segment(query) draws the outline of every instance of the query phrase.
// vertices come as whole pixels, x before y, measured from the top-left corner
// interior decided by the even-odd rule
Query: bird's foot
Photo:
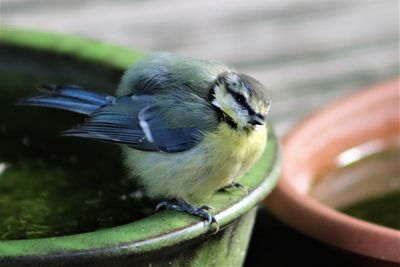
[[[188,203],[184,200],[180,198],[179,198],[172,201],[163,201],[158,204],[155,209],[156,213],[157,212],[162,209],[177,211],[189,213],[189,214],[194,215],[206,220],[206,222],[210,225],[215,225],[216,229],[215,228],[215,233],[219,231],[219,225],[214,216],[212,216],[209,212],[209,211],[213,212],[214,210],[213,208],[207,205],[204,205],[200,207],[195,207]]]
[[[226,191],[235,190],[239,190],[246,194],[247,196],[248,192],[248,189],[243,185],[237,182],[232,182],[234,183],[231,183],[219,189],[219,191]]]

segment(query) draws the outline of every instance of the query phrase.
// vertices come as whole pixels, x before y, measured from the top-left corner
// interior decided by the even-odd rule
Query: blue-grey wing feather
[[[147,130],[148,131],[147,135],[151,135],[149,136],[161,151],[170,152],[179,152],[187,150],[191,148],[201,141],[203,135],[200,129],[193,127],[171,127],[167,120],[162,117],[163,112],[162,111],[163,107],[159,105],[153,105],[142,109],[139,115],[139,119],[142,124],[146,126],[145,134]]]
[[[111,103],[90,114],[86,122],[77,127],[64,132],[64,135],[81,137],[103,141],[128,145],[136,149],[148,151],[162,151],[171,153],[184,151],[193,147],[201,140],[202,136],[199,129],[192,127],[172,127],[168,120],[163,117],[163,106],[154,97],[145,95],[139,96],[127,96],[119,97]]]
[[[100,107],[113,101],[115,97],[102,93],[87,91],[77,86],[71,85],[58,86],[52,85],[43,85],[37,89],[44,94],[29,97],[19,100],[17,104],[21,105],[25,105],[47,107],[60,109],[88,115]]]

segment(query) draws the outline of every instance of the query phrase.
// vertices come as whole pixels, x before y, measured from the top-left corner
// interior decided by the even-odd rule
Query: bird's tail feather
[[[47,107],[55,108],[88,115],[98,109],[102,106],[115,100],[115,97],[102,93],[92,92],[85,90],[73,85],[60,86],[50,85],[39,86],[38,89],[43,94],[22,99],[18,101],[17,105],[23,105]]]

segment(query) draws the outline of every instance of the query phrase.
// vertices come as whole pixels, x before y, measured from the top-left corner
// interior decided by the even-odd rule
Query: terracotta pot
[[[0,266],[7,266],[193,266],[242,266],[255,217],[256,206],[274,187],[279,177],[279,162],[277,141],[271,128],[269,132],[267,149],[258,163],[240,180],[250,190],[248,195],[238,192],[219,192],[214,195],[208,204],[214,207],[216,218],[221,228],[217,235],[199,219],[184,213],[165,211],[134,221],[129,221],[114,227],[101,227],[68,235],[28,239],[10,240],[0,240]],[[62,138],[51,139],[61,131],[77,123],[75,115],[59,111],[18,107],[14,105],[19,98],[32,94],[36,85],[44,83],[78,84],[88,88],[111,92],[115,89],[122,72],[143,55],[132,50],[99,43],[74,37],[68,37],[45,33],[2,28],[0,35],[0,131],[1,141],[8,140],[17,144],[10,149],[17,159],[23,156],[18,149],[22,149],[26,155],[32,152],[21,145],[21,134],[33,133],[38,137],[46,136],[40,146],[52,140],[56,143],[51,149],[59,149],[58,142],[67,142]],[[93,151],[89,156],[97,161],[107,159],[109,148],[100,143],[93,144],[90,149],[86,149],[89,142],[81,142],[82,146],[77,148],[76,155]],[[81,177],[70,175],[64,184],[77,183],[76,190],[65,192],[60,190],[55,193],[74,201],[75,197],[86,177]],[[29,172],[21,187],[26,187],[48,175],[49,170],[45,169],[39,176]],[[98,186],[101,181],[108,188],[117,178],[113,171],[105,181],[95,180],[94,186]],[[67,150],[73,150],[79,140],[68,140]],[[13,168],[5,169],[6,164],[1,164],[0,176]],[[94,214],[83,214],[75,221],[79,222]],[[114,150],[113,154],[116,158],[120,153],[114,153],[118,146],[112,146]],[[3,149],[0,153],[0,161],[5,157]],[[19,218],[20,214],[15,214],[16,222],[20,222]],[[55,177],[52,181],[58,181],[63,177]],[[45,150],[50,155],[55,150]],[[38,205],[30,205],[33,210]],[[0,147],[7,146],[2,142]],[[55,161],[48,166],[56,165]],[[131,209],[125,212],[136,212]],[[58,203],[49,203],[54,206]],[[46,186],[52,183],[42,184]]]
[[[276,216],[286,224],[303,233],[323,242],[344,250],[376,259],[381,263],[387,262],[400,263],[400,231],[370,223],[344,214],[322,203],[310,196],[312,187],[324,170],[331,168],[332,164],[343,151],[374,140],[383,145],[391,136],[399,140],[400,111],[399,100],[399,80],[396,79],[385,84],[357,93],[322,110],[299,125],[285,139],[283,145],[283,162],[282,177],[273,193],[266,199],[265,203]]]

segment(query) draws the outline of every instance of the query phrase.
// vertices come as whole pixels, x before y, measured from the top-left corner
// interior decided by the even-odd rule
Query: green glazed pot
[[[0,266],[217,266],[242,266],[255,217],[256,206],[276,185],[279,175],[278,144],[269,124],[268,145],[262,157],[249,172],[239,181],[249,188],[248,196],[238,192],[217,192],[208,203],[215,209],[215,216],[220,226],[220,231],[215,235],[200,219],[183,213],[164,211],[127,224],[85,233],[43,238],[12,240],[0,240]],[[123,71],[136,62],[143,55],[132,50],[73,37],[66,37],[45,33],[3,28],[0,33],[0,98],[6,99],[7,88],[14,88],[13,94],[18,98],[22,96],[32,94],[35,85],[45,83],[75,83],[94,90],[113,92]],[[12,112],[0,107],[3,114]],[[7,106],[9,103],[0,103]]]

